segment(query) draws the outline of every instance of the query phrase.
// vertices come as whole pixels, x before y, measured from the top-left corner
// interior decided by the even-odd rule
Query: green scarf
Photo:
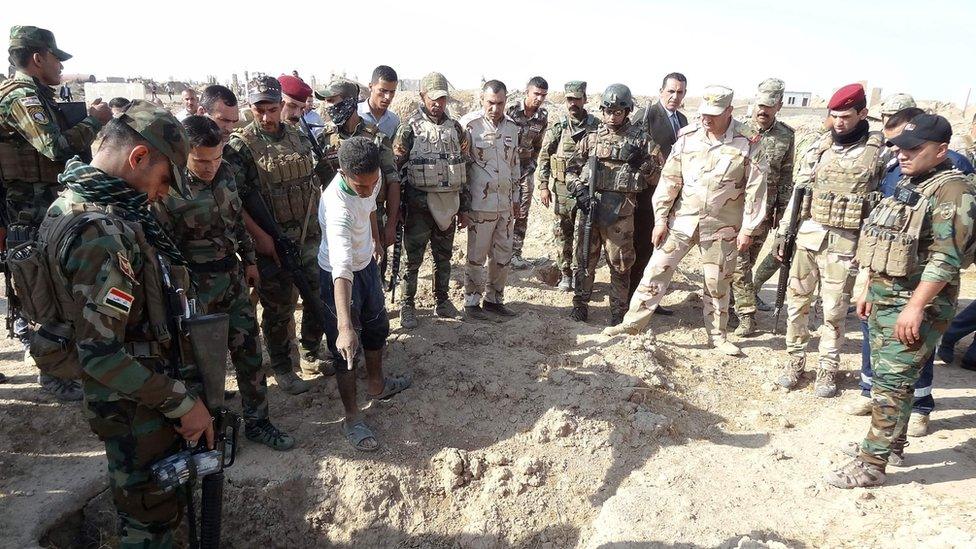
[[[186,265],[187,262],[169,235],[150,211],[147,195],[136,190],[123,180],[112,176],[83,162],[76,156],[67,162],[65,170],[59,177],[59,181],[84,201],[100,205],[110,206],[126,220],[132,222],[138,222],[142,227],[148,241],[154,248],[176,265]]]

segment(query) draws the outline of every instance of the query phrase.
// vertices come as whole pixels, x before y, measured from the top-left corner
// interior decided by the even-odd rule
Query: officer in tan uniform
[[[503,304],[503,293],[511,265],[513,237],[513,217],[517,211],[520,194],[518,183],[520,172],[518,148],[519,128],[505,113],[507,89],[503,82],[492,80],[485,83],[482,89],[482,109],[468,114],[460,120],[471,144],[471,160],[469,164],[467,181],[462,188],[460,212],[461,226],[468,228],[467,259],[464,281],[465,285],[465,316],[470,319],[489,320],[488,312],[502,318],[516,315]],[[488,263],[487,291],[484,273],[486,259]]]
[[[710,340],[718,350],[729,355],[740,355],[742,350],[727,340],[728,303],[736,253],[747,250],[765,218],[767,200],[764,157],[760,153],[759,134],[732,118],[732,90],[722,86],[710,86],[705,89],[700,110],[702,120],[700,125],[691,124],[682,129],[668,159],[653,197],[655,225],[652,237],[655,249],[622,324],[604,331],[605,335],[635,334],[644,329],[667,290],[677,265],[694,244],[698,244],[702,255],[704,282],[703,313]]]
[[[864,90],[860,84],[851,84],[837,91],[828,104],[832,122],[832,132],[806,152],[795,185],[809,189],[800,214],[804,218],[799,226],[786,300],[788,313],[786,343],[790,358],[776,383],[790,390],[796,385],[805,367],[807,344],[810,338],[808,316],[818,288],[823,307],[824,322],[820,330],[819,359],[814,394],[820,397],[832,397],[836,392],[835,376],[839,367],[839,350],[844,338],[845,320],[856,275],[853,265],[859,230],[870,208],[885,165],[881,155],[884,139],[881,133],[869,131]],[[787,214],[780,223],[777,238],[783,239],[790,220]]]

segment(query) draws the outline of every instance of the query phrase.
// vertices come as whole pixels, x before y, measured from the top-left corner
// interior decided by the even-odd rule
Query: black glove
[[[585,214],[588,214],[591,206],[592,197],[587,186],[579,185],[574,192],[573,195],[576,201],[577,208]]]

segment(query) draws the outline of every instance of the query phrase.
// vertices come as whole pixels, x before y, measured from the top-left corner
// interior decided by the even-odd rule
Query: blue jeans
[[[385,301],[379,269],[374,259],[370,261],[369,266],[353,274],[351,313],[353,325],[359,336],[363,349],[367,351],[382,350],[390,331],[389,319],[385,306]],[[320,293],[324,307],[324,329],[328,347],[340,368],[344,366],[345,360],[336,345],[338,334],[338,321],[335,303],[334,285],[332,273],[320,269]]]
[[[912,412],[924,415],[928,415],[934,408],[935,404],[932,394],[932,388],[934,372],[934,352],[927,359],[921,371],[920,376],[915,385],[914,397]],[[871,392],[873,372],[871,364],[870,335],[867,321],[861,320],[862,338],[862,358],[860,386],[862,390],[862,396],[869,397]]]
[[[955,316],[943,337],[941,342],[940,347],[944,347],[953,348],[957,342],[967,336],[971,333],[976,332],[976,301],[973,301]],[[961,360],[963,364],[976,364],[976,340],[969,347]]]

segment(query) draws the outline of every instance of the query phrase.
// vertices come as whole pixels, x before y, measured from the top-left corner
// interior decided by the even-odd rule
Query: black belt
[[[201,263],[190,262],[188,266],[191,271],[199,273],[208,273],[229,272],[237,266],[238,262],[238,257],[231,255],[219,260]]]

